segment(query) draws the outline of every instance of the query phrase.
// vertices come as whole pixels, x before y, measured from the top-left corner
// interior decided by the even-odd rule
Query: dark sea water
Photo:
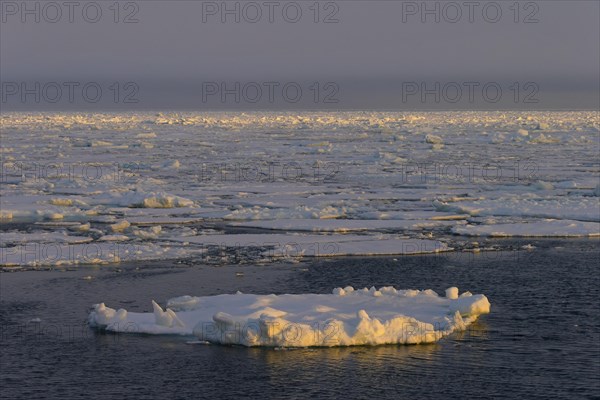
[[[32,271],[0,274],[0,322],[2,327],[1,344],[0,395],[1,399],[34,398],[89,399],[278,398],[420,398],[510,398],[515,399],[600,398],[600,297],[599,248],[597,240],[532,240],[535,250],[472,254],[468,253],[425,256],[327,259],[297,264],[259,266],[173,266],[162,263],[78,268],[65,271]],[[333,287],[349,285],[357,287],[393,285],[398,288],[434,289],[441,294],[449,286],[487,295],[492,305],[492,313],[482,317],[466,332],[454,334],[433,345],[298,349],[282,350],[190,344],[191,337],[109,334],[92,331],[84,325],[90,305],[102,301],[111,307],[139,311],[151,311],[151,298],[162,304],[169,298],[184,294],[209,295],[241,291],[249,293],[329,293]]]

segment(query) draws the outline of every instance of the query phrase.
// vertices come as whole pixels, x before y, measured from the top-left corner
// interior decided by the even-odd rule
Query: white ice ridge
[[[465,292],[460,295],[456,287],[447,288],[445,298],[430,290],[398,290],[393,287],[387,287],[356,290],[350,286],[334,289],[332,294],[301,294],[265,295],[243,294],[198,297],[186,296],[169,299],[166,311],[153,301],[153,313],[135,313],[106,307],[104,303],[95,305],[87,318],[91,327],[115,332],[159,334],[196,335],[199,340],[217,344],[276,347],[346,346],[359,345],[404,344],[432,343],[456,331],[463,330],[481,315],[490,313],[490,303],[485,295]]]

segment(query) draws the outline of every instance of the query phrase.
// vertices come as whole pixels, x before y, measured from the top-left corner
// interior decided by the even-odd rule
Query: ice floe
[[[579,197],[539,198],[533,199],[518,197],[503,197],[505,198],[480,200],[474,201],[464,201],[452,203],[438,202],[434,203],[439,210],[467,213],[474,216],[505,216],[549,218],[573,220],[586,221],[600,221],[600,200],[593,197]]]
[[[563,220],[543,220],[526,223],[514,224],[501,224],[469,225],[457,226],[452,228],[453,233],[461,235],[472,236],[511,237],[596,237],[600,236],[600,223]]]
[[[349,287],[333,289],[332,294],[291,294],[273,295],[237,294],[200,297],[185,296],[169,299],[165,309],[152,300],[153,312],[147,313],[128,312],[124,309],[115,310],[102,303],[95,305],[89,315],[88,322],[92,327],[115,332],[157,334],[195,335],[199,340],[218,344],[252,346],[282,347],[337,346],[433,343],[454,332],[463,330],[481,315],[490,313],[490,303],[485,295],[466,292],[459,295],[456,287],[447,289],[445,298],[430,290],[398,290],[392,287],[356,289]]]
[[[456,225],[466,223],[463,221],[446,221],[441,219],[419,220],[365,220],[353,219],[349,220],[345,219],[279,219],[273,220],[230,223],[229,225],[233,226],[254,227],[275,230],[302,231],[325,232],[373,231],[394,229],[409,230],[417,230],[436,227]]]
[[[373,236],[355,235],[275,234],[214,234],[212,235],[173,237],[171,240],[188,244],[198,245],[202,248],[216,247],[223,249],[237,249],[264,248],[262,254],[268,258],[305,257],[322,257],[372,255],[400,255],[438,253],[452,250],[447,244],[436,240],[418,239],[381,234]]]

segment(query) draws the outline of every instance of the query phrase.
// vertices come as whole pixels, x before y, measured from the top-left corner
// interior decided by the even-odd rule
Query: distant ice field
[[[227,261],[240,251],[256,262],[295,260],[304,257],[413,254],[461,251],[473,247],[473,241],[496,237],[600,237],[600,118],[598,112],[473,112],[385,113],[381,112],[231,113],[2,113],[0,215],[1,221],[0,266],[13,268],[151,260]]]

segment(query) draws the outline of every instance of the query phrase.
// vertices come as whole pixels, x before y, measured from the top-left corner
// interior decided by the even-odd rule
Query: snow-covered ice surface
[[[598,232],[598,225],[594,223],[586,222],[563,220],[544,220],[529,223],[511,224],[475,225],[458,226],[453,228],[453,232],[458,234],[470,236],[520,237],[532,237],[536,236],[543,237],[588,237],[600,236],[600,232]]]
[[[4,237],[0,245],[0,265],[30,266],[106,262],[121,261],[108,246],[127,245],[128,260],[192,258],[207,251],[205,244],[221,241],[221,235],[278,232],[278,243],[335,243],[341,250],[337,254],[405,254],[408,241],[431,240],[432,246],[425,246],[423,252],[430,252],[432,248],[460,250],[461,236],[596,236],[600,230],[599,112],[449,112],[415,113],[369,112],[191,113],[2,113],[0,217]],[[258,259],[266,257],[263,244],[274,238],[265,236],[254,253]],[[311,255],[331,255],[324,250]],[[350,246],[345,234],[353,235]]]
[[[457,287],[447,288],[445,297],[441,297],[432,290],[397,290],[392,287],[374,288],[358,290],[350,287],[334,289],[332,294],[270,295],[237,294],[201,297],[184,296],[170,299],[165,310],[153,300],[153,313],[133,313],[123,309],[115,310],[108,307],[103,303],[95,305],[88,318],[90,326],[111,331],[131,333],[196,335],[199,340],[211,343],[251,346],[292,347],[432,343],[453,332],[463,330],[479,316],[490,312],[490,304],[485,295],[473,295],[467,291],[459,296]]]

